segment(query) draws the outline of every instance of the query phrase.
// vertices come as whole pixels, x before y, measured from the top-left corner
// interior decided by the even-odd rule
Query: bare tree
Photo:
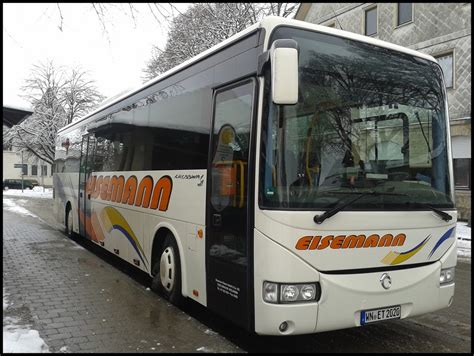
[[[63,67],[55,67],[52,61],[38,65],[34,65],[30,75],[22,88],[25,93],[24,97],[32,104],[33,114],[21,123],[14,126],[4,134],[3,143],[12,146],[16,149],[26,151],[27,155],[33,155],[46,162],[52,164],[54,160],[55,140],[58,129],[73,121],[94,108],[103,98],[98,92],[92,81],[86,78],[86,73],[78,69],[73,69],[69,75]]]
[[[149,80],[213,46],[239,32],[268,15],[273,15],[287,17],[295,13],[300,3],[197,3],[187,9],[185,13],[180,13],[171,20],[167,43],[164,50],[156,46],[152,47],[152,56],[144,71],[144,79]]]
[[[103,101],[106,98],[100,94],[94,85],[94,81],[87,78],[88,72],[84,71],[80,68],[73,68],[68,76],[68,78],[63,87],[63,106],[66,112],[67,123],[71,123],[76,119],[83,116],[97,106],[98,103]]]
[[[95,15],[102,29],[102,33],[110,43],[109,28],[113,22],[114,15],[118,14],[132,20],[135,27],[141,15],[140,11],[136,3],[89,3],[84,5],[88,7],[91,12]],[[146,6],[147,10],[145,15],[151,15],[161,27],[165,25],[179,12],[173,4],[169,3],[147,3]],[[56,5],[58,20],[58,28],[62,33],[64,30],[64,25],[67,20],[63,15],[63,10],[64,4],[57,3]]]

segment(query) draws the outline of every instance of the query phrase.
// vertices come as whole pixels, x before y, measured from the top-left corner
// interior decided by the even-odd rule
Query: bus
[[[369,37],[291,19],[268,17],[210,49],[111,101],[58,131],[55,156],[54,191],[55,214],[69,235],[77,233],[150,275],[152,289],[177,306],[187,297],[250,332],[263,335],[294,335],[357,327],[387,320],[407,318],[449,307],[453,301],[457,258],[455,228],[457,217],[454,201],[452,157],[445,85],[441,68],[432,56]]]

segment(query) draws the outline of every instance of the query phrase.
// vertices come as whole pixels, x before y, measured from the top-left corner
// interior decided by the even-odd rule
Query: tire
[[[165,237],[163,245],[159,252],[152,269],[153,281],[152,279],[151,289],[163,296],[167,300],[176,305],[181,304],[183,297],[181,293],[181,269],[179,251],[177,244],[173,236],[170,234]]]
[[[70,239],[73,235],[73,224],[72,211],[70,206],[68,205],[66,212],[65,227],[65,232],[66,234]]]

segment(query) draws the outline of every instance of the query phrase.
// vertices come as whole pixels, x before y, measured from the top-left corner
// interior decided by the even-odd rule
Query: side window
[[[454,178],[455,189],[462,189],[469,190],[471,187],[471,158],[459,158],[453,160]]]
[[[218,93],[215,100],[214,145],[212,156],[213,178],[214,181],[211,202],[213,206],[216,210],[222,210],[229,206],[242,207],[245,201],[245,182],[240,178],[246,176],[248,160],[248,156],[252,110],[253,87],[253,83],[249,83],[244,85]]]
[[[148,95],[112,114],[107,119],[99,118],[96,123],[94,132],[97,138],[96,157],[94,161],[95,170],[109,171],[200,169],[206,169],[209,145],[210,115],[210,103],[212,92],[209,86],[212,78],[208,71],[204,71],[173,85]],[[101,128],[100,122],[107,122],[107,127]]]
[[[81,131],[83,130],[79,128],[63,134],[57,137],[56,141],[55,158],[54,164],[57,173],[70,173],[79,172],[81,149],[82,136]]]
[[[442,69],[444,78],[445,80],[446,88],[452,88],[453,86],[454,81],[453,68],[453,53],[451,53],[444,55],[435,57]]]
[[[92,171],[97,172],[101,172],[103,167],[104,162],[106,159],[107,140],[102,137],[95,137],[95,140],[93,141],[95,144],[93,148],[92,163]],[[89,141],[89,152],[91,152],[91,142],[92,134]]]
[[[373,7],[365,11],[365,35],[368,36],[376,35],[377,33],[377,7]]]
[[[413,7],[413,3],[398,3],[398,8],[397,25],[400,25],[413,21],[413,11],[412,13]]]
[[[32,165],[31,174],[33,176],[37,176],[38,174],[38,168],[37,170],[38,166],[36,165]]]

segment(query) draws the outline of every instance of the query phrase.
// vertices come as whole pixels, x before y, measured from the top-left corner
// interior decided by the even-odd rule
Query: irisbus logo
[[[341,235],[333,236],[335,235],[319,236],[304,236],[298,239],[295,248],[299,250],[322,250],[327,248],[336,249],[381,247],[396,246],[401,246],[405,243],[406,235],[402,233],[395,235],[389,234],[382,235],[374,234],[368,236],[364,235]]]
[[[136,176],[132,175],[127,179],[122,175],[118,176],[114,175],[112,177],[99,175],[101,176],[92,176],[87,180],[86,189],[86,193],[93,199],[97,199],[131,205],[144,208],[157,209],[161,211],[167,211],[169,204],[173,185],[171,177],[167,175],[162,177],[155,183],[153,178],[149,175],[142,178],[139,183]]]

